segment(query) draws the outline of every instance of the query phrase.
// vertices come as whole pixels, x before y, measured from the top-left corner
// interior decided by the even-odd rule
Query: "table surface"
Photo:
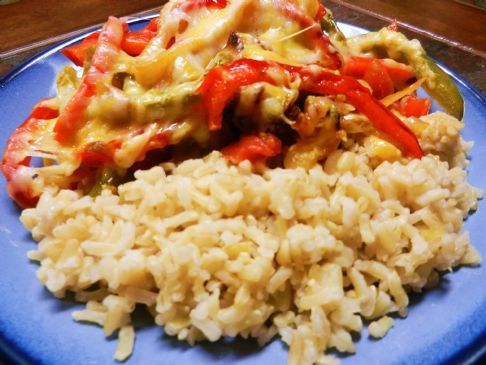
[[[417,38],[421,41],[430,56],[456,72],[468,81],[486,96],[486,33],[483,28],[486,23],[486,11],[480,8],[486,3],[482,0],[409,0],[405,1],[373,0],[326,0],[325,5],[332,10],[338,20],[372,30],[381,28],[394,19],[398,21],[400,28],[408,37]],[[47,0],[22,0],[0,6],[0,76],[23,60],[49,46],[99,25],[108,15],[123,16],[155,12],[163,1],[159,0],[73,0],[69,1]],[[10,1],[0,0],[0,4]]]

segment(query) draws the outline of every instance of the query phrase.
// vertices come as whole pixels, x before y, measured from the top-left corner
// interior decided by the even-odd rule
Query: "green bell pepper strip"
[[[331,41],[344,43],[346,42],[346,38],[342,32],[337,25],[337,24],[333,17],[332,12],[327,8],[324,18],[323,16],[320,21],[321,29],[327,33]]]
[[[418,41],[410,41],[403,34],[393,30],[384,28],[376,32],[367,33],[356,37],[349,38],[345,41],[351,54],[361,54],[368,53],[381,55],[385,52],[385,56],[407,64],[411,66],[417,78],[426,78],[423,86],[429,95],[449,114],[460,120],[462,119],[464,110],[464,101],[460,92],[451,77],[427,56],[424,50]]]
[[[460,120],[462,120],[464,112],[464,100],[457,86],[449,75],[433,61],[429,57],[424,55],[429,69],[435,74],[435,79],[433,83],[429,82],[427,78],[423,85],[423,86],[427,93],[449,114]]]

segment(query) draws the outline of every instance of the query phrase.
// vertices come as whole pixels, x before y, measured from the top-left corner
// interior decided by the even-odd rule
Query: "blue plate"
[[[28,261],[26,251],[34,249],[36,245],[18,219],[20,211],[6,194],[4,178],[0,179],[0,349],[11,361],[19,364],[78,365],[115,364],[112,359],[116,346],[116,338],[105,339],[101,330],[95,326],[77,324],[71,318],[71,311],[83,308],[77,304],[56,299],[37,281],[35,274],[37,265]],[[396,320],[393,329],[380,341],[369,340],[365,329],[356,343],[356,354],[342,357],[343,365],[362,364],[450,364],[477,363],[486,350],[486,265],[474,268],[463,268],[445,276],[439,287],[424,294],[413,297],[408,318]],[[162,328],[151,324],[144,315],[140,315],[134,352],[126,365],[177,364],[287,364],[287,348],[277,339],[262,349],[252,340],[220,341],[214,344],[206,343],[191,347],[165,335]],[[32,107],[42,98],[55,95],[54,83],[57,72],[69,62],[57,51],[67,45],[78,41],[79,37],[42,53],[15,69],[0,81],[0,114],[1,122],[0,151],[4,150],[7,138],[28,115]],[[469,182],[486,190],[486,102],[477,91],[451,72],[466,100],[466,127],[463,134],[467,140],[475,140],[477,145],[472,149]],[[470,233],[472,242],[486,259],[486,237],[483,230],[486,219],[486,204],[481,201],[479,211],[468,218],[466,228]],[[349,34],[362,33],[362,29],[342,24],[342,28]],[[135,28],[145,25],[147,20],[140,19],[133,22]]]

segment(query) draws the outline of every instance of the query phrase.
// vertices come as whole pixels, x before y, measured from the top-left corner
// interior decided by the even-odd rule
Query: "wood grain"
[[[34,43],[47,41],[51,38],[101,23],[105,21],[109,15],[124,16],[160,6],[165,1],[157,0],[135,0],[126,1],[114,0],[81,0],[77,1],[47,0],[22,0],[11,4],[0,6],[0,56],[8,51],[23,48]]]
[[[400,24],[419,33],[424,34],[454,46],[479,55],[486,58],[486,12],[477,8],[451,0],[414,0],[400,1],[378,0],[327,0],[327,2],[334,3],[369,14],[375,17],[389,19],[387,20],[397,19]]]
[[[10,55],[17,50],[23,51],[30,46],[41,46],[62,40],[62,36],[71,32],[102,23],[109,15],[124,16],[160,6],[165,0],[139,0],[135,1],[109,0],[72,0],[68,1],[50,0],[21,0],[11,4],[0,6],[0,57]],[[486,12],[455,0],[414,0],[400,1],[378,0],[324,0],[328,3],[336,3],[349,8],[356,9],[382,19],[396,19],[403,25],[420,33],[425,34],[452,45],[466,50],[486,58]]]

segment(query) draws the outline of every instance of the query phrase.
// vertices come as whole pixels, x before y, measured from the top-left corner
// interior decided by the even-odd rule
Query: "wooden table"
[[[407,36],[419,39],[432,57],[458,73],[486,95],[486,11],[474,6],[474,3],[481,5],[481,1],[467,0],[411,0],[404,1],[373,0],[325,0],[325,4],[333,11],[337,19],[372,30],[381,28],[393,19],[398,19],[401,29]],[[100,24],[108,15],[125,16],[157,11],[162,0],[73,0],[69,1],[47,0],[21,0],[10,4],[0,6],[0,75],[6,72],[24,59],[49,46]]]

